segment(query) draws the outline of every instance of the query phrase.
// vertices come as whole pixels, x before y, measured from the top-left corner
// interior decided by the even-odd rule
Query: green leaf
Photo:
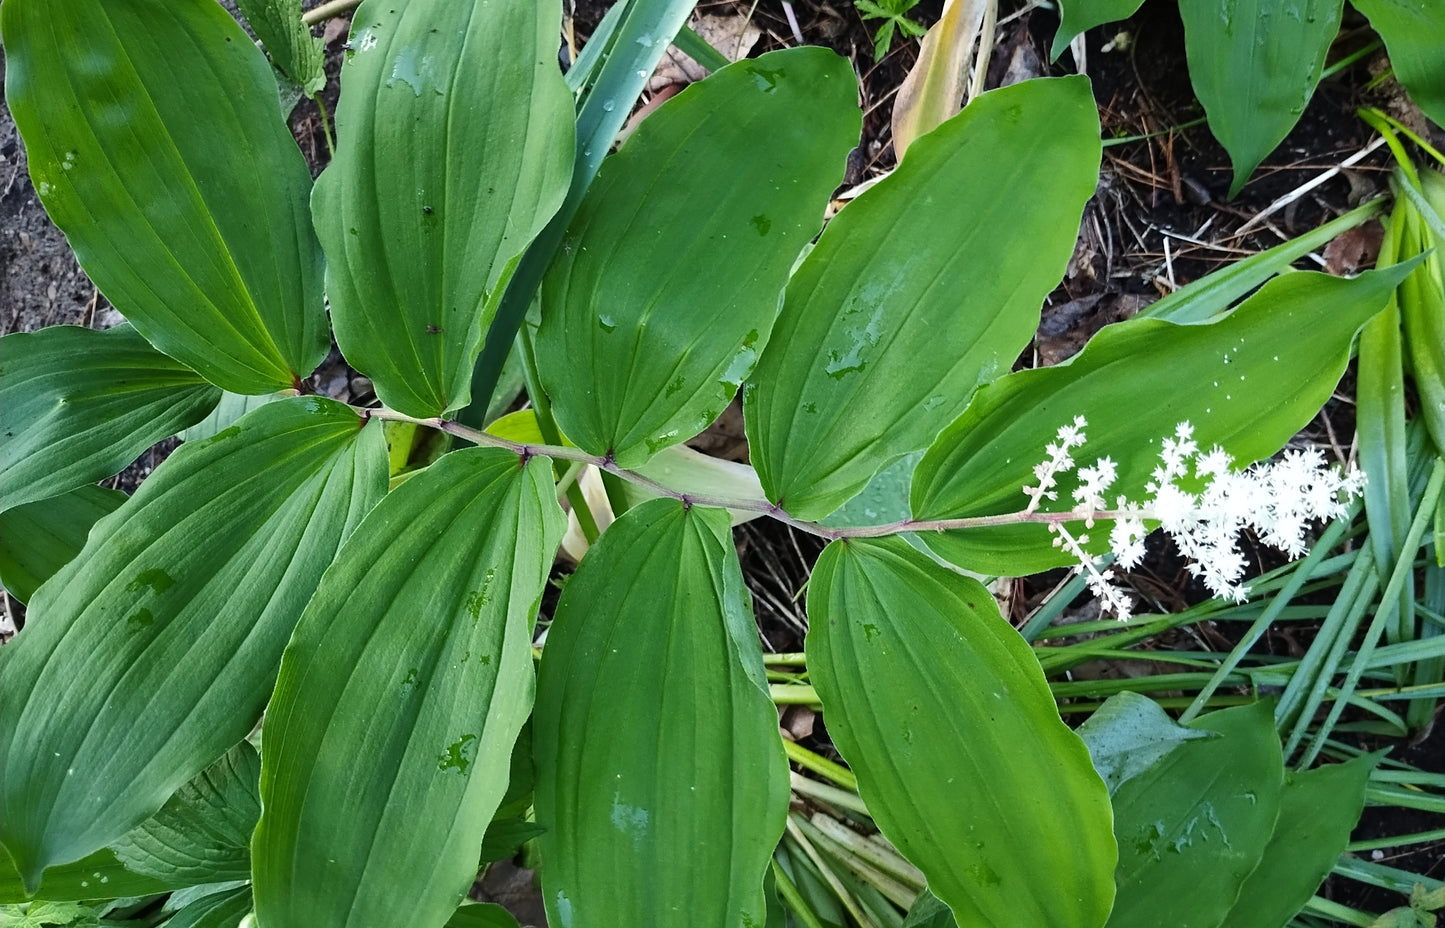
[[[1445,8],[1437,3],[1425,3],[1418,0],[1351,0],[1352,5],[1369,19],[1371,25],[1384,41],[1396,77],[1407,89],[1412,100],[1438,125],[1445,127],[1445,56],[1440,55],[1445,43]]]
[[[1022,488],[1035,480],[1032,471],[1059,427],[1085,415],[1088,441],[1074,456],[1086,462],[1109,455],[1118,465],[1118,479],[1109,491],[1142,502],[1161,439],[1171,436],[1178,422],[1191,422],[1200,446],[1222,445],[1240,466],[1270,456],[1311,419],[1329,397],[1345,367],[1353,334],[1381,309],[1408,266],[1402,266],[1346,280],[1308,271],[1273,279],[1227,316],[1209,324],[1179,325],[1155,319],[1136,319],[1107,327],[1067,364],[1011,374],[981,390],[967,411],[942,433],[916,469],[912,498],[915,519],[947,519],[1018,512],[1028,504]],[[1020,575],[1072,562],[1037,523],[920,535],[932,551],[954,563],[988,573]],[[1066,501],[1073,488],[1066,476],[1059,496]],[[1092,533],[1105,538],[1110,523]]]
[[[959,928],[949,907],[925,888],[911,907],[903,924],[903,928]]]
[[[572,163],[573,107],[555,60],[560,8],[549,4],[368,0],[354,15],[337,116],[338,147],[335,158],[318,181],[313,204],[316,226],[328,258],[327,289],[337,341],[349,362],[372,378],[381,401],[409,415],[429,417],[468,403],[470,377],[504,269],[544,225],[565,196]]]
[[[73,326],[59,326],[0,337],[0,438],[0,510],[57,495],[117,474],[153,444],[205,418],[222,394],[190,369],[154,349],[128,324],[102,332]]]
[[[469,904],[461,905],[447,922],[445,928],[518,928],[518,922],[507,910],[496,904]]]
[[[110,846],[119,861],[134,872],[172,883],[197,884],[250,879],[249,842],[260,813],[259,791],[260,759],[252,745],[243,740],[176,792],[157,813]]]
[[[164,924],[164,928],[236,928],[252,910],[251,887],[247,885],[204,896],[186,905]]]
[[[83,857],[120,837],[161,807],[174,791],[249,733],[264,705],[295,622],[341,542],[386,490],[386,463],[379,425],[366,426],[350,409],[325,399],[298,398],[266,405],[213,439],[183,445],[152,474],[128,502],[96,524],[81,554],[36,591],[25,628],[0,654],[0,826],[0,838],[30,886],[44,867]]]
[[[847,153],[857,142],[860,125],[854,76],[846,60],[823,48],[797,48],[733,64],[687,89],[647,118],[617,154],[603,162],[543,283],[542,321],[536,344],[539,370],[560,428],[577,446],[631,468],[661,449],[693,437],[724,411],[767,340],[790,269],[803,246],[818,233],[830,193],[840,180]],[[767,138],[765,157],[737,157]]]
[[[182,441],[197,441],[211,437],[232,426],[243,416],[259,407],[294,395],[294,391],[285,391],[271,394],[249,395],[222,392],[219,401],[211,412],[204,419],[177,434]]]
[[[6,97],[28,152],[31,176],[49,215],[65,233],[83,269],[113,304],[159,349],[223,388],[240,393],[264,393],[293,387],[325,357],[329,342],[322,300],[322,258],[309,217],[310,174],[280,109],[275,82],[265,57],[225,10],[210,0],[6,0],[0,19],[6,50]]]
[[[513,817],[504,819],[496,819],[489,824],[482,842],[480,862],[484,864],[507,859],[516,855],[522,845],[544,833],[546,829],[521,817]]]
[[[500,449],[471,448],[447,454],[388,495],[359,527],[327,572],[286,651],[274,697],[267,709],[261,790],[264,812],[252,845],[257,920],[268,928],[380,925],[440,926],[455,909],[477,873],[479,845],[505,791],[512,747],[532,705],[533,677],[529,630],[565,524],[552,481],[552,461],[537,457],[519,468],[517,455]],[[365,763],[335,762],[342,756],[365,758]]]
[[[1075,37],[1087,30],[1106,23],[1120,21],[1131,17],[1142,4],[1143,0],[1060,0],[1061,10],[1061,22],[1051,47],[1050,60],[1056,62]]]
[[[1112,794],[1126,781],[1146,771],[1186,741],[1212,737],[1208,731],[1193,729],[1177,724],[1153,701],[1136,693],[1126,691],[1111,697],[1076,730],[1087,746],[1093,763]]]
[[[119,862],[111,850],[105,849],[80,860],[47,868],[34,897],[53,901],[80,901],[93,899],[150,895],[182,887],[134,873]],[[0,849],[0,904],[21,903],[29,897],[9,856]]]
[[[762,925],[766,917],[762,879],[784,826],[788,801],[787,770],[773,706],[767,694],[759,641],[726,515],[660,498],[630,509],[599,538],[564,588],[541,662],[534,726],[537,823],[549,829],[541,838],[544,898],[552,925],[669,927],[700,913],[718,926]]]
[[[1283,778],[1283,764],[1270,702],[1262,702],[1212,713],[1195,720],[1190,727],[1219,733],[1222,737],[1187,741],[1146,772],[1124,783],[1114,795],[1115,828],[1120,854],[1116,877],[1118,893],[1107,928],[1157,928],[1162,922],[1178,928],[1213,928],[1220,925],[1269,843],[1280,807]]]
[[[1445,217],[1445,176],[1430,169],[1419,172],[1424,194],[1420,203],[1397,201],[1394,222],[1402,226],[1400,256],[1404,258],[1433,249],[1419,268],[1402,281],[1398,293],[1400,313],[1408,345],[1412,376],[1420,396],[1420,412],[1437,450],[1445,455],[1445,262],[1439,250],[1445,246],[1445,239],[1432,230],[1421,207],[1429,207]]]
[[[1351,833],[1363,809],[1368,776],[1380,759],[1378,755],[1366,755],[1342,764],[1325,766],[1301,773],[1286,772],[1278,819],[1258,867],[1250,874],[1221,928],[1283,928],[1305,905],[1331,871],[1348,844]]]
[[[273,65],[308,95],[318,94],[327,82],[324,67],[324,44],[321,39],[312,35],[310,27],[302,20],[302,0],[238,0],[237,6],[262,43]]]
[[[1329,47],[1339,31],[1343,0],[1180,0],[1189,73],[1196,94],[1205,110],[1212,132],[1229,154],[1235,171],[1229,194],[1235,197],[1258,165],[1282,141],[1296,123],[1318,84]]]
[[[95,486],[83,486],[62,495],[11,508],[0,514],[0,582],[9,593],[21,602],[29,602],[38,587],[80,552],[93,525],[101,518],[117,509],[127,498],[124,493]]]
[[[808,588],[808,669],[822,700],[829,734],[858,777],[860,792],[879,827],[898,850],[926,874],[930,890],[951,907],[962,924],[973,926],[1100,926],[1109,912],[1115,857],[1108,793],[1080,739],[1062,723],[1042,672],[1029,647],[1000,615],[991,594],[979,583],[940,566],[898,537],[832,543],[819,559]]]
[[[863,489],[873,475],[903,454],[923,449],[964,407],[976,386],[1006,371],[1037,328],[1042,300],[1056,284],[1073,249],[1081,209],[1095,188],[1100,154],[1097,114],[1086,78],[1032,80],[984,94],[942,126],[914,142],[899,169],[840,211],[794,275],[766,351],[743,393],[752,460],[770,497],[798,519],[821,518]]]

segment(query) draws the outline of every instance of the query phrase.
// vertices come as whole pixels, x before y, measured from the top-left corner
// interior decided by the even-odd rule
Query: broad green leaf
[[[46,866],[78,859],[116,840],[157,810],[177,789],[250,732],[269,694],[284,647],[305,604],[344,538],[386,490],[386,466],[379,425],[366,425],[349,408],[318,398],[297,398],[263,406],[214,438],[183,445],[152,474],[128,502],[96,524],[81,554],[43,585],[30,601],[27,626],[0,654],[0,834],[21,874],[32,887]]]
[[[1209,732],[1176,724],[1156,703],[1144,696],[1127,691],[1111,697],[1076,730],[1089,750],[1092,761],[1112,794],[1126,781],[1144,772],[1186,741],[1212,737]]]
[[[726,514],[663,499],[633,507],[599,537],[563,590],[541,663],[534,728],[536,822],[549,830],[541,838],[544,898],[551,924],[576,928],[668,928],[698,917],[727,928],[764,924],[766,912],[762,888],[770,856],[784,828],[788,791],[786,766],[773,705],[767,694],[759,641]]]
[[[1380,757],[1368,754],[1343,764],[1325,766],[1304,772],[1287,772],[1281,799],[1279,814],[1272,836],[1257,868],[1249,875],[1221,928],[1282,928],[1298,913],[1327,877],[1345,849],[1364,805],[1367,780]]]
[[[1215,732],[1223,737],[1186,741],[1148,771],[1124,783],[1114,795],[1115,829],[1120,853],[1116,877],[1118,893],[1107,928],[1157,928],[1161,923],[1180,928],[1216,928],[1229,912],[1243,885],[1260,861],[1273,833],[1281,802],[1283,765],[1270,702],[1262,702],[1212,713],[1191,722],[1191,728]]]
[[[518,921],[506,910],[497,904],[466,904],[459,907],[446,924],[445,928],[518,928]]]
[[[318,94],[327,82],[324,67],[324,45],[321,39],[312,35],[310,27],[302,20],[302,0],[238,0],[237,6],[260,40],[273,64],[307,95]]]
[[[581,448],[629,467],[643,463],[661,448],[692,438],[725,409],[766,343],[790,269],[803,246],[818,232],[830,194],[840,179],[848,151],[857,144],[860,122],[854,76],[846,60],[823,48],[797,48],[730,65],[684,91],[645,120],[617,154],[603,162],[543,283],[541,324],[536,342],[538,369],[561,430]],[[756,150],[759,138],[768,140],[760,155],[739,158],[739,152]]]
[[[950,908],[926,889],[917,898],[903,923],[903,928],[959,928]]]
[[[809,585],[808,669],[821,698],[829,734],[858,777],[860,792],[885,837],[926,875],[930,890],[949,905],[964,926],[1099,927],[1109,911],[1115,858],[1108,793],[1079,738],[1061,721],[1043,674],[1029,647],[1001,615],[984,586],[942,567],[897,537],[832,543],[820,557]]]
[[[180,887],[175,884],[134,873],[119,862],[112,851],[106,849],[74,862],[46,868],[34,898],[56,901],[75,901],[156,894]],[[0,848],[0,905],[24,902],[28,897],[18,872],[6,853]]]
[[[269,403],[294,395],[294,391],[284,391],[278,393],[255,395],[247,395],[223,392],[214,409],[202,420],[177,434],[182,441],[197,441],[211,437],[236,423],[240,418],[253,410]]]
[[[58,495],[116,474],[153,444],[206,417],[222,394],[190,369],[152,348],[130,325],[121,325],[103,332],[69,325],[52,327],[33,333],[17,333],[0,338],[0,467],[0,510]]]
[[[1078,77],[1029,81],[984,94],[937,130],[917,140],[899,169],[841,210],[793,276],[767,348],[743,393],[752,461],[771,499],[799,519],[822,518],[862,489],[873,475],[903,454],[922,449],[963,409],[976,386],[1006,371],[1037,328],[1042,300],[1056,284],[1072,251],[1082,207],[1094,191],[1100,154],[1097,114],[1087,79]]]
[[[5,43],[7,100],[27,149],[31,176],[49,216],[64,231],[84,271],[151,344],[226,390],[261,394],[295,386],[324,358],[329,345],[322,296],[322,257],[307,210],[311,176],[280,109],[275,82],[265,57],[225,10],[209,0],[6,0],[0,20]]]
[[[468,403],[472,367],[491,316],[505,266],[522,251],[562,202],[570,175],[573,150],[573,107],[555,60],[560,8],[550,4],[438,0],[369,0],[354,15],[337,116],[337,155],[318,181],[313,203],[316,227],[328,257],[327,286],[337,341],[349,362],[372,378],[379,398],[389,406],[418,417],[435,416]]]
[[[475,447],[450,453],[389,494],[359,527],[325,575],[285,653],[275,695],[267,708],[261,788],[264,812],[252,845],[257,920],[267,928],[392,925],[441,926],[456,908],[477,872],[479,846],[506,789],[512,746],[532,704],[531,624],[565,524],[552,481],[551,460],[536,457],[519,467],[516,453]]]
[[[914,518],[931,520],[1011,513],[1026,508],[1024,489],[1059,427],[1083,414],[1088,442],[1074,453],[1085,464],[1109,455],[1118,465],[1118,479],[1110,491],[1142,503],[1161,440],[1172,435],[1178,422],[1191,422],[1201,447],[1222,446],[1240,466],[1270,456],[1311,419],[1329,397],[1345,367],[1354,333],[1382,308],[1409,265],[1346,280],[1306,271],[1274,279],[1230,314],[1209,324],[1179,325],[1155,319],[1136,319],[1104,328],[1077,356],[1059,366],[1013,373],[980,390],[967,411],[944,430],[917,468],[912,493]],[[951,562],[989,573],[1019,575],[1071,563],[1042,524],[922,534],[929,548]],[[1072,474],[1061,479],[1060,506],[1071,500]],[[1092,533],[1105,538],[1110,523]]]
[[[1119,21],[1131,17],[1142,4],[1144,0],[1060,0],[1061,12],[1061,22],[1052,45],[1050,60],[1056,62],[1075,37],[1087,30],[1106,23]]]
[[[185,906],[164,924],[164,928],[236,928],[252,909],[251,889],[249,885],[234,888],[205,896]]]
[[[1431,0],[1351,0],[1351,4],[1368,18],[1371,25],[1384,41],[1396,77],[1406,88],[1412,100],[1438,125],[1445,127],[1445,57],[1441,51],[1445,46],[1445,6]]]
[[[21,505],[0,513],[0,582],[11,595],[22,602],[29,602],[37,588],[81,551],[91,528],[99,519],[117,509],[127,498],[123,492],[86,485],[59,496]]]
[[[1236,196],[1255,169],[1294,127],[1319,82],[1327,52],[1339,30],[1343,0],[1180,0],[1189,73],[1195,93],[1205,110],[1212,132],[1229,154],[1235,171],[1229,195]]]
[[[250,879],[249,841],[260,813],[259,792],[260,759],[252,745],[243,740],[176,792],[155,814],[110,846],[119,861],[134,872],[172,883],[198,884]]]

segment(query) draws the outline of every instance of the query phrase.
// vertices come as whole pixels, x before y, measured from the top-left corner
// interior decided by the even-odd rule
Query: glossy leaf
[[[307,210],[310,174],[281,112],[270,65],[228,13],[210,0],[6,0],[0,22],[5,39],[7,100],[27,149],[31,176],[49,217],[64,231],[82,267],[105,295],[154,346],[223,388],[241,393],[263,393],[293,386],[322,360],[329,346],[322,298],[322,259]]]
[[[565,524],[553,487],[551,460],[536,457],[519,468],[517,455],[496,448],[453,451],[397,488],[372,511],[342,550],[295,629],[266,718],[262,783],[263,815],[252,845],[257,920],[268,928],[388,925],[441,926],[460,903],[477,871],[479,846],[506,789],[512,746],[533,702],[530,627]],[[342,756],[365,758],[365,763],[335,763]]]
[[[46,869],[33,897],[53,901],[78,901],[106,898],[140,896],[160,893],[180,887],[171,883],[133,873],[118,861],[113,852],[106,849],[71,863],[57,865]],[[22,903],[29,897],[9,856],[0,849],[0,904]]]
[[[925,888],[911,907],[903,924],[903,928],[959,928],[950,908]]]
[[[110,846],[121,863],[134,872],[171,883],[198,884],[250,879],[249,841],[260,813],[259,791],[260,758],[249,743],[242,741],[177,791],[158,812]]]
[[[510,913],[499,905],[491,904],[465,904],[460,907],[447,922],[445,928],[518,928],[518,922]]]
[[[1075,38],[1087,30],[1106,23],[1120,21],[1131,17],[1142,4],[1144,0],[1060,0],[1061,12],[1061,23],[1053,41],[1050,57],[1051,61],[1056,61]]]
[[[251,888],[247,885],[204,896],[183,907],[165,924],[164,928],[237,928],[252,909]]]
[[[1066,364],[1011,374],[982,389],[967,411],[941,434],[917,469],[912,492],[913,516],[926,520],[1018,512],[1028,504],[1022,488],[1034,481],[1032,467],[1043,460],[1059,426],[1085,415],[1088,441],[1074,456],[1086,463],[1109,455],[1118,465],[1118,479],[1109,491],[1142,502],[1160,443],[1182,420],[1192,423],[1201,447],[1222,446],[1240,466],[1273,454],[1313,417],[1330,395],[1345,367],[1354,333],[1382,308],[1407,267],[1402,266],[1346,280],[1303,271],[1272,280],[1227,316],[1206,325],[1178,325],[1154,319],[1137,319],[1107,327]],[[1017,525],[920,535],[931,549],[951,562],[989,573],[1020,575],[1071,562],[1042,525]],[[1063,477],[1061,498],[1067,501],[1074,487],[1071,475]],[[1107,538],[1108,522],[1092,534]]]
[[[15,507],[0,513],[0,582],[9,593],[21,602],[28,602],[41,584],[77,555],[84,546],[88,533],[96,521],[118,508],[127,498],[123,492],[87,485],[58,496]]]
[[[263,405],[294,395],[294,391],[285,391],[271,394],[247,395],[224,392],[213,410],[202,420],[180,432],[177,436],[184,441],[197,441],[211,437],[235,424],[242,416]]]
[[[260,40],[269,57],[278,70],[308,95],[318,94],[327,82],[324,67],[325,48],[321,39],[312,35],[310,27],[302,20],[302,0],[237,0],[237,6]]]
[[[386,490],[386,466],[379,425],[364,425],[349,408],[314,397],[268,404],[210,440],[183,445],[152,474],[129,501],[95,525],[81,554],[41,587],[29,604],[28,624],[0,655],[0,829],[0,839],[32,886],[44,867],[80,858],[116,840],[155,811],[183,784],[250,732],[270,691],[282,650],[307,599],[344,538]]]
[[[1445,45],[1445,5],[1419,0],[1351,0],[1351,4],[1368,18],[1371,25],[1384,41],[1396,77],[1405,86],[1411,98],[1437,125],[1445,126],[1445,55],[1440,54]]]
[[[152,348],[130,325],[121,325],[103,332],[74,326],[55,326],[33,333],[17,333],[0,338],[0,475],[0,510],[58,495],[116,474],[153,444],[206,417],[222,394],[190,369]]]
[[[1339,31],[1343,0],[1180,0],[1179,9],[1184,23],[1186,52],[1191,83],[1207,115],[1211,131],[1230,155],[1235,174],[1228,195],[1235,196],[1253,172],[1294,127],[1319,82],[1328,49]]]
[[[1368,778],[1380,757],[1369,754],[1342,764],[1330,765],[1303,772],[1287,772],[1274,831],[1257,868],[1250,874],[1221,928],[1282,928],[1303,908],[1343,854],[1363,808]]]
[[[371,377],[382,403],[414,416],[431,417],[468,403],[470,377],[504,269],[556,211],[565,193],[572,165],[573,105],[555,61],[560,9],[548,4],[437,0],[369,0],[355,13],[336,117],[338,146],[335,158],[318,181],[313,204],[316,226],[328,258],[327,289],[337,341],[350,363]]]
[[[559,427],[580,447],[631,468],[661,449],[693,437],[724,411],[761,351],[777,314],[780,295],[798,253],[819,230],[830,193],[840,180],[847,154],[857,143],[860,124],[853,73],[845,59],[825,49],[799,47],[732,64],[684,91],[647,118],[617,154],[603,162],[545,279],[536,361]],[[740,158],[737,153],[755,148],[759,139],[768,139],[763,156]]]
[[[929,889],[952,908],[961,924],[973,926],[1100,926],[1110,909],[1115,854],[1108,793],[1079,738],[1061,721],[1043,674],[1029,647],[1000,614],[992,597],[981,584],[942,567],[897,537],[832,543],[820,557],[809,585],[808,669],[821,698],[830,736],[857,776],[862,797],[885,836],[927,876]]]
[[[1155,928],[1163,922],[1178,928],[1216,928],[1229,912],[1243,885],[1260,861],[1273,832],[1281,801],[1283,764],[1270,702],[1263,702],[1211,713],[1190,724],[1193,728],[1215,732],[1223,737],[1186,741],[1147,772],[1124,783],[1114,795],[1115,829],[1120,853],[1116,878],[1118,893],[1107,928]]]
[[[744,392],[746,422],[753,463],[770,497],[797,518],[821,518],[863,489],[873,475],[903,454],[923,449],[965,405],[976,386],[1006,371],[1036,329],[1042,299],[1055,286],[1072,251],[1081,210],[1095,188],[1100,152],[1097,114],[1086,78],[1033,80],[984,94],[943,126],[916,141],[899,169],[842,209],[793,276],[767,349]]]
[[[653,500],[629,510],[600,537],[564,588],[540,666],[534,730],[536,822],[549,830],[539,839],[544,860],[543,889],[550,924],[575,928],[626,926],[666,928],[703,916],[709,924],[738,928],[765,923],[763,877],[782,831],[788,802],[787,770],[749,601],[724,511],[686,508],[675,500]]]
[[[1112,794],[1126,781],[1146,771],[1186,741],[1212,737],[1210,732],[1177,724],[1152,700],[1133,692],[1124,692],[1111,697],[1076,730],[1088,749],[1093,763]]]

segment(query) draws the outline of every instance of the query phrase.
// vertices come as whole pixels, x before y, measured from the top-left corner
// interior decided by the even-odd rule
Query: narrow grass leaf
[[[1235,196],[1253,172],[1295,125],[1318,84],[1329,47],[1338,33],[1344,0],[1180,0],[1179,8],[1184,24],[1186,53],[1191,84],[1207,115],[1211,131],[1229,154],[1235,173],[1228,195]]]
[[[43,585],[30,601],[27,626],[0,654],[0,703],[0,840],[33,888],[45,867],[81,858],[111,843],[159,809],[177,789],[250,732],[270,692],[283,649],[302,610],[343,539],[386,490],[386,459],[378,424],[366,425],[349,408],[318,398],[297,398],[263,406],[214,438],[184,445],[161,465],[126,504],[96,524],[81,554]]]
[[[981,584],[944,568],[895,536],[878,540],[833,542],[820,557],[809,586],[808,669],[821,697],[830,735],[858,777],[860,792],[876,822],[896,848],[927,875],[929,889],[951,907],[963,925],[1055,927],[1103,925],[1113,896],[1111,873],[1116,861],[1108,793],[1082,741],[1062,723],[1037,661]]]
[[[252,910],[251,886],[241,886],[204,896],[184,906],[165,923],[165,928],[236,928]]]
[[[372,378],[381,402],[412,416],[431,417],[469,403],[471,374],[505,269],[560,206],[572,171],[573,105],[555,61],[560,8],[534,3],[367,0],[354,15],[336,120],[339,143],[335,158],[318,181],[312,204],[316,227],[327,256],[327,289],[338,344],[350,363]]]
[[[1438,452],[1445,455],[1445,263],[1439,252],[1445,240],[1433,232],[1423,213],[1404,200],[1397,202],[1395,220],[1402,225],[1400,247],[1401,260],[1429,251],[1421,266],[1401,282],[1398,294],[1400,312],[1411,365],[1411,374],[1420,397],[1420,412]],[[1420,176],[1425,195],[1424,204],[1445,216],[1445,175],[1425,169]]]
[[[227,12],[210,0],[7,0],[0,15],[6,54],[6,98],[29,155],[30,174],[47,212],[65,234],[86,274],[151,344],[221,387],[239,393],[265,393],[292,387],[324,358],[329,345],[322,296],[322,257],[308,216],[311,176],[280,109],[274,77],[265,57]]]
[[[1365,790],[1370,774],[1380,759],[1378,755],[1366,755],[1344,763],[1286,774],[1277,822],[1258,867],[1248,877],[1221,928],[1282,928],[1305,906],[1343,853],[1364,806]]]
[[[873,475],[908,452],[922,450],[966,405],[976,386],[1006,372],[1037,327],[1042,300],[1057,283],[1073,249],[1082,207],[1094,191],[1101,149],[1096,109],[1086,78],[1035,79],[981,95],[957,116],[914,143],[899,169],[841,210],[794,274],[767,349],[744,391],[744,410],[752,460],[771,499],[797,518],[821,519],[863,489]]]
[[[153,444],[203,419],[216,405],[222,393],[189,368],[156,350],[128,324],[101,331],[72,326],[55,326],[32,333],[14,333],[0,339],[0,483],[0,510],[58,495],[116,474]]]
[[[1345,370],[1354,333],[1382,308],[1409,266],[1400,266],[1347,280],[1304,271],[1272,280],[1227,316],[1206,325],[1177,325],[1155,319],[1137,319],[1107,327],[1066,364],[1011,374],[980,390],[971,407],[941,434],[916,471],[911,497],[915,519],[945,519],[1018,512],[1028,504],[1022,488],[1034,481],[1033,466],[1046,458],[1045,448],[1059,427],[1081,414],[1087,418],[1087,444],[1076,453],[1087,463],[1109,455],[1118,465],[1118,479],[1109,492],[1142,501],[1161,440],[1173,435],[1176,424],[1189,421],[1202,448],[1220,444],[1240,466],[1272,455],[1318,412]],[[930,550],[955,563],[988,573],[1019,575],[1069,563],[1043,525],[1012,525],[922,535]],[[1110,522],[1093,533],[1106,537]],[[1073,489],[1066,477],[1061,498]]]
[[[723,411],[761,352],[777,315],[780,297],[798,253],[819,231],[830,193],[841,179],[848,151],[857,144],[860,121],[854,76],[846,60],[822,48],[782,50],[728,66],[684,91],[647,118],[617,154],[603,162],[542,285],[542,320],[536,343],[538,369],[561,430],[580,447],[629,467],[642,463],[663,447],[690,439]],[[737,158],[761,139],[767,139],[766,157]]]
[[[1195,720],[1190,727],[1216,733],[1221,737],[1187,741],[1149,770],[1123,784],[1114,795],[1115,828],[1120,854],[1116,878],[1118,894],[1107,928],[1155,928],[1162,923],[1183,928],[1217,928],[1231,908],[1246,880],[1259,864],[1273,833],[1280,809],[1284,769],[1270,703],[1264,701],[1212,713]]]
[[[1445,5],[1417,0],[1351,0],[1351,4],[1368,18],[1371,25],[1384,41],[1396,77],[1405,86],[1411,98],[1437,125],[1445,126],[1445,57],[1440,52],[1445,46]]]
[[[64,494],[11,508],[0,514],[0,585],[20,602],[29,602],[36,589],[81,551],[91,528],[98,520],[114,511],[128,499],[124,493],[95,486],[83,486]]]
[[[268,928],[393,925],[439,928],[453,914],[476,874],[483,835],[506,790],[512,747],[532,705],[531,624],[565,524],[554,490],[550,459],[535,458],[520,466],[518,455],[499,449],[472,448],[449,453],[389,494],[363,522],[329,568],[287,647],[274,697],[267,708],[261,789],[264,812],[252,845],[257,920]],[[365,758],[365,763],[335,763],[340,756]]]
[[[192,885],[250,879],[249,841],[260,814],[259,792],[260,758],[250,743],[242,741],[176,792],[154,815],[110,846],[119,861],[134,872],[167,882]]]
[[[600,537],[564,588],[540,666],[534,736],[537,823],[549,829],[539,840],[544,859],[543,892],[551,924],[576,928],[622,925],[644,928],[668,928],[693,919],[728,928],[765,924],[763,882],[770,855],[784,830],[789,780],[774,707],[768,697],[760,646],[726,512],[655,499],[629,510]]]

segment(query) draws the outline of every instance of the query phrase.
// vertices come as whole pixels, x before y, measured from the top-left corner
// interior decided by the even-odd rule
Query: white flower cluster
[[[1079,486],[1072,492],[1077,508],[1048,523],[1056,545],[1078,559],[1090,587],[1107,609],[1125,620],[1133,607],[1130,597],[1113,582],[1114,569],[1099,570],[1085,548],[1090,536],[1070,533],[1064,522],[1081,520],[1091,530],[1097,517],[1114,520],[1109,542],[1119,568],[1126,570],[1138,565],[1144,556],[1145,521],[1157,521],[1190,561],[1188,567],[1214,594],[1244,601],[1249,588],[1241,582],[1248,562],[1238,544],[1241,531],[1251,528],[1261,541],[1297,558],[1306,552],[1305,532],[1312,521],[1338,517],[1363,490],[1364,474],[1353,467],[1344,472],[1328,467],[1318,450],[1286,451],[1280,460],[1261,463],[1235,472],[1231,456],[1218,446],[1203,452],[1193,438],[1193,426],[1183,421],[1162,444],[1159,463],[1145,487],[1150,496],[1140,505],[1118,495],[1113,510],[1106,509],[1105,494],[1117,478],[1117,465],[1108,456],[1077,470]],[[1057,477],[1074,469],[1073,451],[1084,445],[1086,420],[1081,416],[1058,430],[1058,440],[1047,446],[1048,459],[1033,469],[1039,485],[1023,488],[1030,501],[1027,512],[1034,513],[1043,499],[1057,500]]]

